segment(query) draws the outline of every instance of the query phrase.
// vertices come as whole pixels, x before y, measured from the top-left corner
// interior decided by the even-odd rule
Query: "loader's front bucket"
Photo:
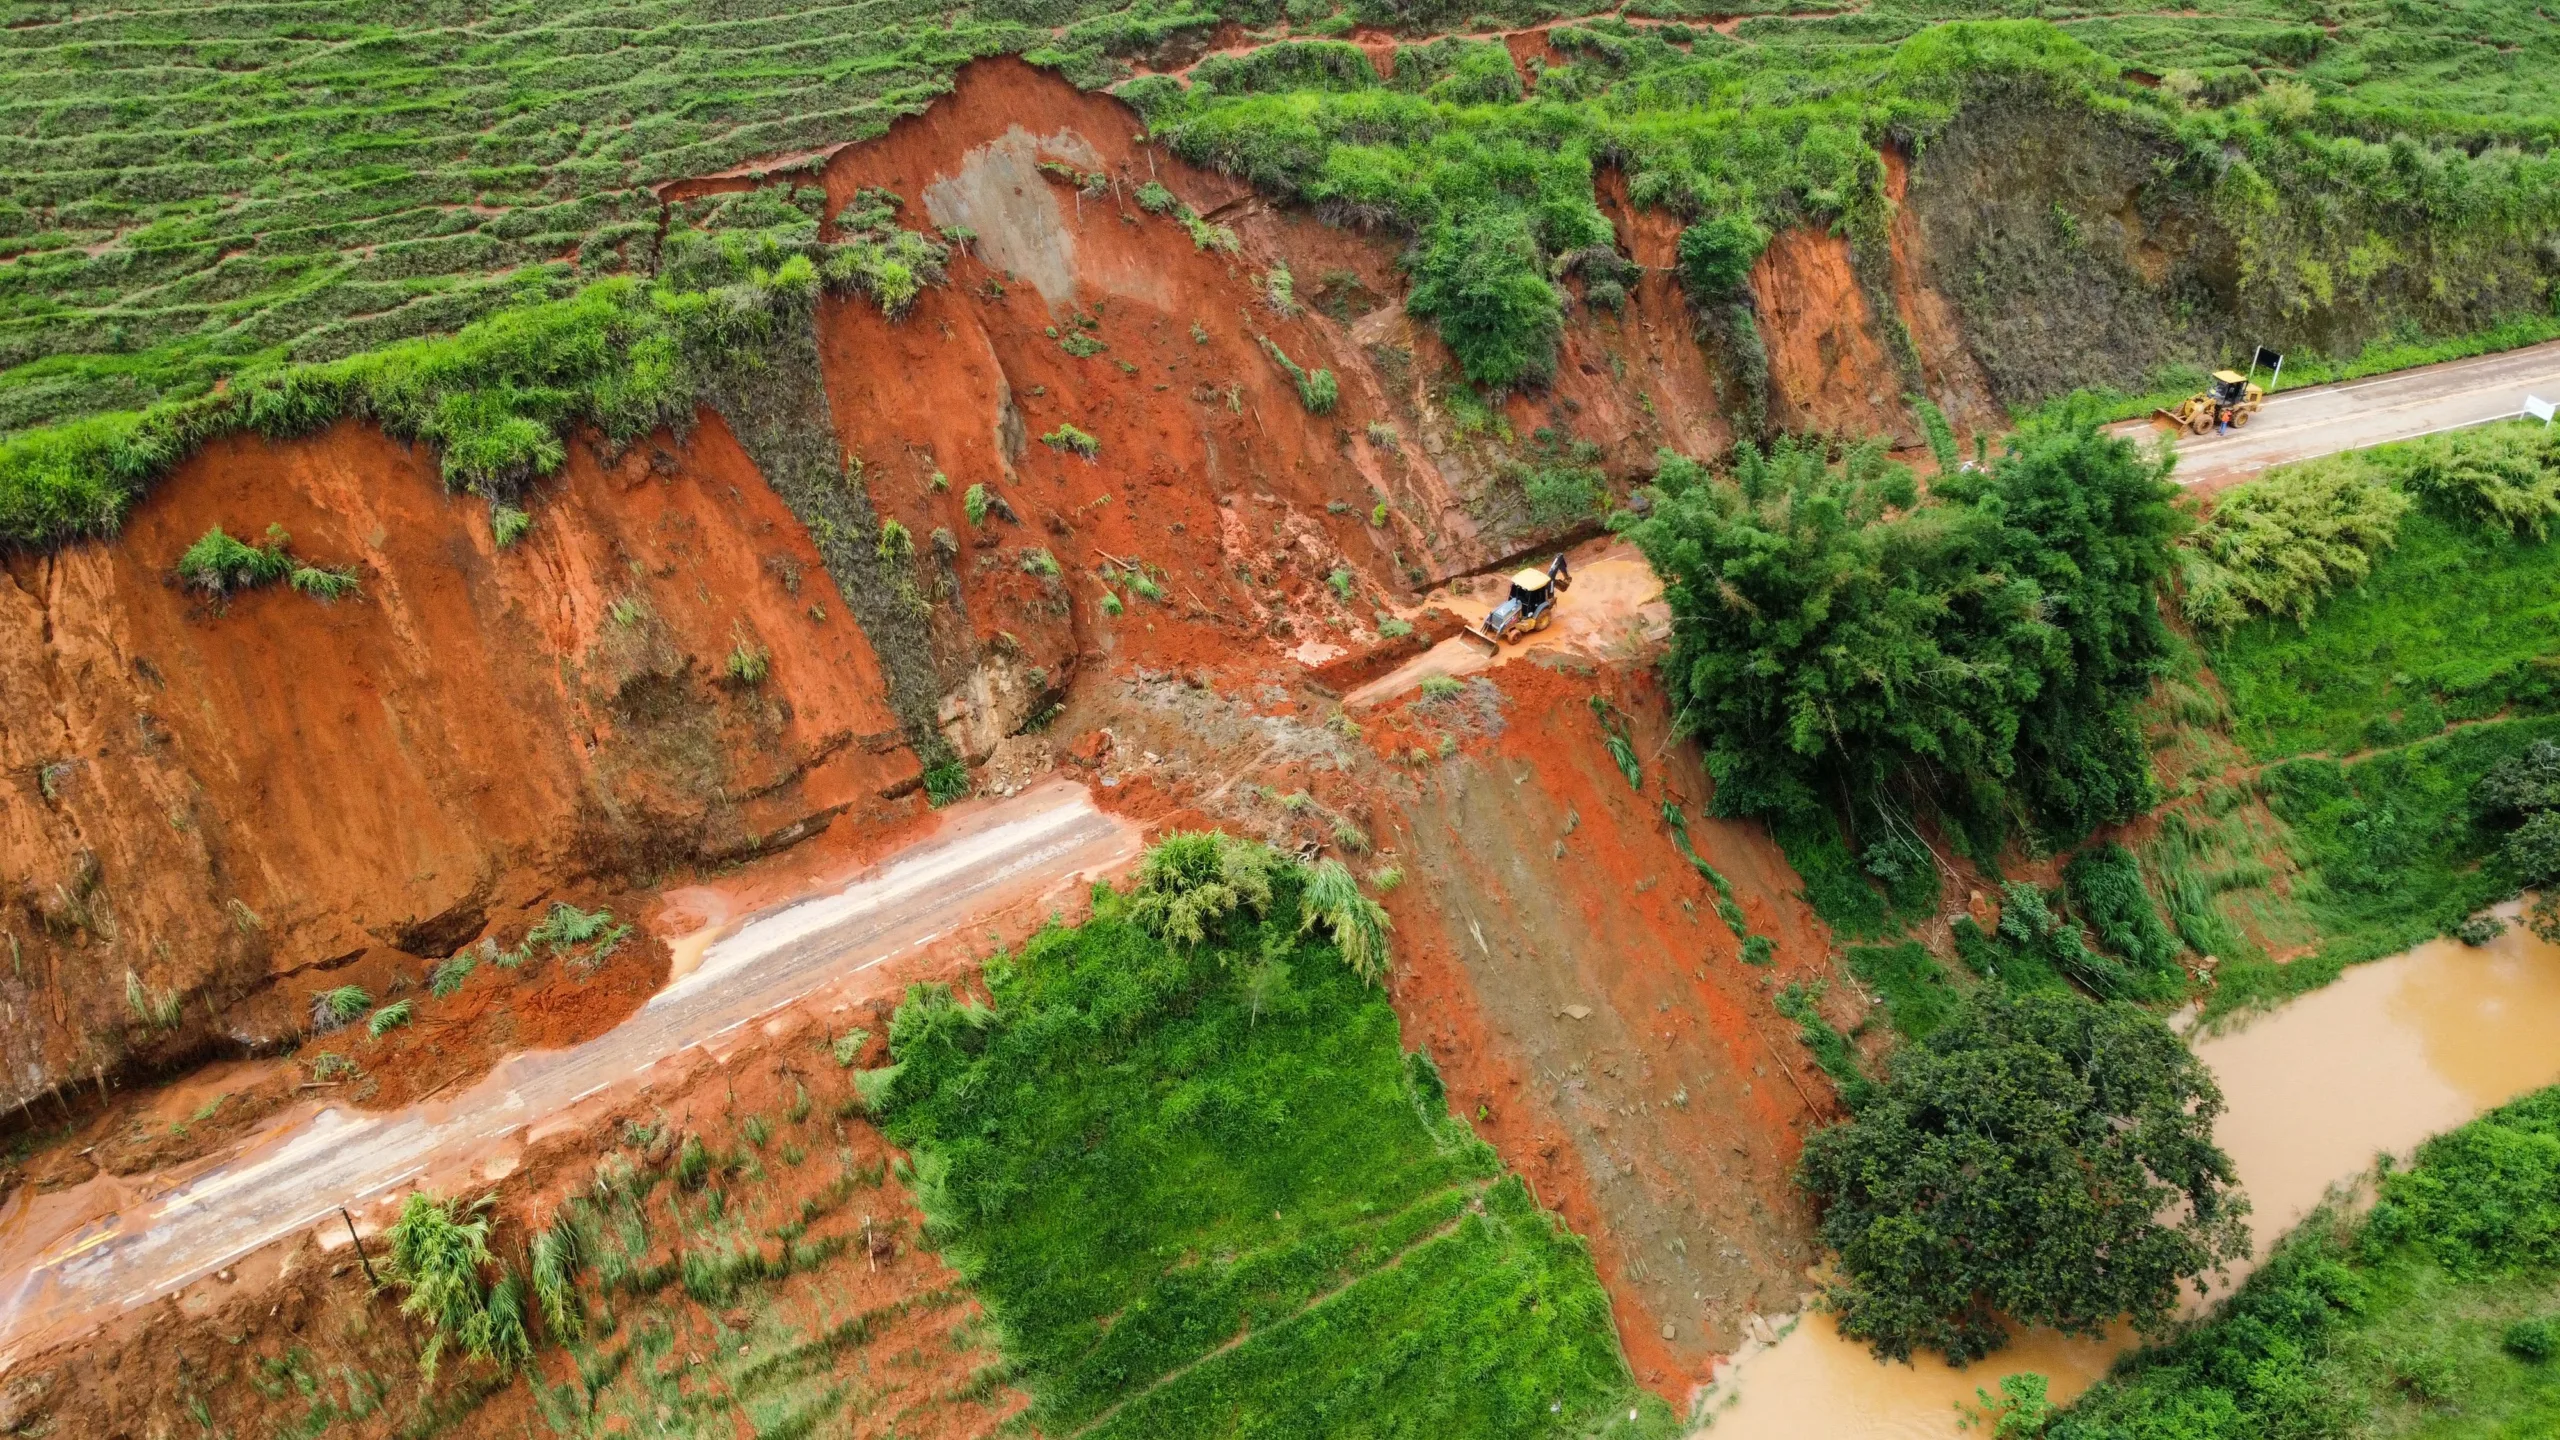
[[[1501,649],[1500,641],[1494,636],[1478,625],[1465,626],[1463,633],[1468,640],[1484,648],[1489,657],[1498,657]]]

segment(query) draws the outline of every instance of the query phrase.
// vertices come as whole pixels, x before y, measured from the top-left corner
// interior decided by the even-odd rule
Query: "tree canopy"
[[[1675,629],[1664,671],[1681,723],[1704,741],[1719,813],[1806,817],[1831,799],[1907,778],[1978,814],[2013,796],[2041,825],[2066,836],[2141,812],[2152,798],[2148,756],[2128,710],[2163,664],[2169,643],[2154,592],[2170,568],[2178,522],[2163,468],[2089,426],[2057,426],[2024,432],[1990,469],[1940,476],[1924,500],[1911,474],[1871,444],[1849,449],[1835,465],[1821,446],[1782,439],[1767,453],[1743,446],[1727,479],[1667,453],[1651,491],[1651,513],[1625,527],[1665,581]]]
[[[1808,1140],[1798,1179],[1823,1202],[1822,1240],[1840,1255],[1841,1276],[1829,1292],[1843,1333],[1899,1360],[1928,1347],[1961,1364],[2001,1348],[2009,1321],[2094,1336],[2123,1315],[2148,1332],[2168,1321],[2181,1283],[2246,1253],[2245,1199],[2236,1192],[2230,1158],[2211,1139],[2223,1098],[2207,1070],[2158,1018],[2135,1006],[1983,985],[1951,1024],[1894,1054],[1890,1076],[1865,1099],[1852,1119]]]

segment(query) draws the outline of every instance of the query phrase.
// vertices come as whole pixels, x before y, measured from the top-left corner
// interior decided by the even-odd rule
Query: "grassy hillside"
[[[2310,628],[2280,618],[2254,622],[2216,646],[2213,663],[2241,720],[2239,738],[2254,758],[2269,761],[2311,752],[2345,755],[2429,736],[2447,725],[2516,709],[2548,709],[2556,695],[2550,660],[2560,650],[2560,550],[2550,541],[2487,531],[2435,513],[2421,512],[2403,522],[2394,549],[2366,582],[2333,598]]]
[[[2194,801],[2165,816],[2145,855],[2184,932],[2226,961],[2213,1003],[2218,1008],[2277,998],[2324,983],[2343,965],[2392,953],[2458,925],[2464,917],[2532,882],[2494,859],[2508,837],[2477,814],[2472,789],[2494,767],[2558,732],[2551,667],[2560,631],[2560,549],[2546,537],[2560,510],[2560,441],[2531,425],[2493,426],[2285,468],[2226,498],[2192,541],[2184,591],[2189,615],[2221,616],[2224,626],[2206,629],[2203,657],[2228,700],[2227,709],[2186,682],[2176,686],[2188,718],[2172,754],[2193,768]],[[2302,954],[2285,966],[2268,963],[2268,950]]]
[[[1089,924],[1048,930],[984,970],[992,1006],[965,1003],[937,986],[912,991],[890,1034],[894,1066],[869,1080],[890,1137],[909,1150],[932,1237],[987,1306],[1044,1431],[1139,1437],[1234,1435],[1520,1436],[1667,1433],[1669,1412],[1634,1389],[1587,1253],[1448,1109],[1428,1058],[1400,1051],[1395,1013],[1300,916],[1303,872],[1276,872],[1261,916],[1231,893],[1200,944],[1169,942],[1144,923],[1144,900],[1102,891]]]
[[[658,277],[666,266],[653,184],[741,166],[789,165],[923,108],[969,58],[1019,51],[1088,85],[1121,83],[1181,148],[1348,216],[1388,220],[1426,242],[1415,295],[1482,381],[1533,379],[1551,359],[1561,275],[1577,271],[1596,298],[1623,282],[1589,189],[1594,164],[1629,167],[1639,199],[1702,221],[1691,278],[1730,286],[1770,225],[1798,218],[1880,235],[1879,144],[1921,142],[1978,88],[2052,90],[2186,154],[2232,236],[2241,284],[2272,310],[2319,310],[2369,291],[2440,296],[2403,318],[2424,328],[2492,321],[2477,305],[2515,301],[2514,272],[2560,224],[2560,175],[2549,149],[2560,120],[2560,27],[2524,5],[2240,4],[2194,19],[2096,7],[2041,24],[1948,33],[1932,23],[2008,12],[1992,3],[1886,3],[1844,15],[1752,15],[1727,33],[1682,25],[1677,3],[1555,33],[1564,57],[1526,98],[1504,52],[1452,41],[1406,49],[1389,85],[1354,51],[1317,40],[1202,64],[1187,96],[1137,69],[1190,60],[1223,19],[1273,39],[1383,23],[1409,32],[1555,21],[1564,10],[1525,1],[1492,8],[1013,3],[969,10],[593,0],[566,8],[492,0],[425,7],[331,0],[285,8],[145,2],[131,7],[14,4],[0,33],[0,171],[0,433],[205,394],[219,378],[282,362],[340,359],[624,274]],[[0,457],[0,489],[18,485],[37,457],[19,444]],[[2323,220],[2302,209],[2323,195],[2346,208]]]

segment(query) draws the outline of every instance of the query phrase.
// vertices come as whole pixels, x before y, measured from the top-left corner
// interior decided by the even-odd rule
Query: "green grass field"
[[[1137,58],[1233,19],[1265,37],[1334,35],[1366,22],[1417,35],[1571,19],[1578,7],[1527,0],[1463,7],[1380,3],[1017,0],[961,11],[898,0],[813,8],[774,0],[590,0],[419,6],[364,0],[252,3],[20,4],[0,30],[0,174],[0,433],[202,393],[221,376],[279,360],[330,360],[433,332],[614,273],[654,273],[658,183],[743,166],[789,166],[923,108],[970,58],[1022,52],[1088,86],[1127,80]],[[1595,24],[1533,104],[1497,124],[1464,86],[1433,101],[1427,130],[1544,138],[1511,158],[1506,194],[1539,203],[1542,231],[1591,208],[1552,183],[1588,166],[1598,133],[1639,155],[1668,127],[1715,130],[1740,141],[1705,190],[1739,177],[1792,188],[1813,213],[1853,204],[1859,153],[1946,103],[1901,62],[1898,44],[1940,21],[2016,16],[2020,7],[1991,0],[1887,0],[1843,13],[1783,14],[1818,7],[1646,0],[1625,13],[1653,21],[1757,11],[1733,35]],[[2173,81],[2199,106],[2238,103],[2275,78],[2298,76],[2320,92],[2325,135],[2514,143],[2545,151],[2560,122],[2560,27],[2522,2],[2408,6],[2393,0],[2243,0],[2175,19],[2134,4],[2035,7],[2102,57]],[[2464,227],[2505,228],[2533,211],[2548,174],[2496,150],[2481,164],[2433,151],[2418,169],[2454,185],[2430,203]],[[1321,76],[1245,66],[1222,84],[1296,93],[1292,125],[1331,124]],[[1445,55],[1408,73],[1474,74]],[[2364,163],[2333,145],[2324,165]]]
[[[2428,736],[2450,724],[2508,711],[2547,709],[2560,694],[2560,675],[2551,665],[2560,652],[2560,543],[2486,529],[2422,507],[2402,521],[2398,541],[2363,584],[2330,597],[2307,628],[2281,618],[2252,621],[2212,647],[2211,662],[2237,715],[2236,737],[2261,762],[2310,752],[2343,756]]]
[[[2287,1239],[2270,1262],[2206,1322],[2171,1343],[2135,1354],[2044,1432],[2049,1440],[2306,1440],[2312,1437],[2425,1437],[2436,1440],[2539,1437],[2560,1433],[2560,1358],[2517,1327],[2560,1323],[2560,1211],[2551,1198],[2560,1182],[2560,1091],[2546,1089],[2422,1146],[2413,1167],[2384,1177],[2381,1200],[2366,1219],[2321,1211]]]
[[[986,1305],[1044,1432],[1139,1437],[1234,1435],[1517,1436],[1668,1433],[1668,1410],[1634,1391],[1589,1256],[1448,1109],[1428,1061],[1403,1054],[1385,997],[1354,978],[1332,945],[1300,935],[1296,879],[1283,880],[1268,923],[1238,922],[1197,949],[1175,949],[1125,918],[1123,900],[1106,892],[1088,925],[1049,930],[985,968],[990,1007],[927,986],[911,993],[891,1032],[895,1071],[879,1073],[887,1134],[910,1150],[931,1236]]]

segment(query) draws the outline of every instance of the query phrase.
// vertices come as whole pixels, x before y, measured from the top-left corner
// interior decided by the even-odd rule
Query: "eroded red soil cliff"
[[[1109,806],[1163,825],[1213,824],[1406,872],[1396,896],[1399,1011],[1446,1072],[1452,1100],[1593,1244],[1640,1379],[1678,1399],[1755,1314],[1794,1310],[1810,1221],[1787,1179],[1798,1144],[1833,1101],[1767,999],[1771,985],[1820,972],[1828,947],[1765,833],[1705,818],[1706,781],[1668,733],[1640,625],[1496,669],[1435,709],[1402,692],[1349,712],[1342,702],[1484,603],[1467,584],[1420,612],[1418,593],[1536,547],[1517,472],[1532,445],[1588,442],[1615,486],[1641,481],[1662,447],[1704,456],[1735,441],[1733,360],[1706,341],[1673,272],[1678,224],[1602,192],[1638,275],[1619,310],[1576,301],[1553,387],[1453,408],[1457,372],[1431,329],[1402,314],[1397,236],[1328,227],[1155,150],[1125,107],[1008,60],[968,68],[950,97],[796,181],[734,176],[684,192],[814,182],[834,212],[871,185],[897,193],[906,224],[964,226],[976,237],[900,322],[849,300],[821,304],[814,348],[847,479],[910,534],[943,734],[994,789],[1064,766]],[[116,542],[9,560],[0,595],[0,870],[11,964],[0,976],[8,1100],[60,1109],[152,1068],[301,1041],[315,991],[350,984],[419,1006],[380,1104],[476,1075],[506,1045],[559,1045],[614,1024],[661,982],[667,934],[644,935],[597,973],[510,978],[483,968],[445,998],[424,991],[431,965],[486,938],[509,944],[558,900],[647,922],[662,889],[811,840],[837,854],[876,854],[913,831],[928,804],[876,650],[802,528],[717,411],[612,455],[582,437],[532,501],[531,533],[502,549],[482,503],[444,491],[433,455],[351,422],[300,440],[218,442],[156,487]],[[1917,437],[1902,376],[1844,240],[1780,235],[1753,278],[1777,426]],[[212,525],[253,537],[277,523],[307,560],[357,567],[360,593],[331,605],[278,587],[215,604],[172,583],[174,558]],[[1897,222],[1887,288],[1934,392],[1964,430],[1996,422],[1950,316],[1915,279],[1916,234]],[[1752,968],[1664,824],[1671,799],[1777,958]],[[1134,197],[1152,179],[1240,238],[1236,254],[1203,247]],[[1641,793],[1616,772],[1587,702],[1596,693],[1628,719],[1645,759]],[[1313,415],[1273,351],[1336,374],[1339,405]],[[236,1078],[244,1116],[284,1103],[275,1070]],[[175,1158],[170,1143],[133,1139],[95,1164],[134,1169]],[[188,1106],[173,1100],[101,1130],[148,1137]],[[658,929],[704,918],[670,898]]]

